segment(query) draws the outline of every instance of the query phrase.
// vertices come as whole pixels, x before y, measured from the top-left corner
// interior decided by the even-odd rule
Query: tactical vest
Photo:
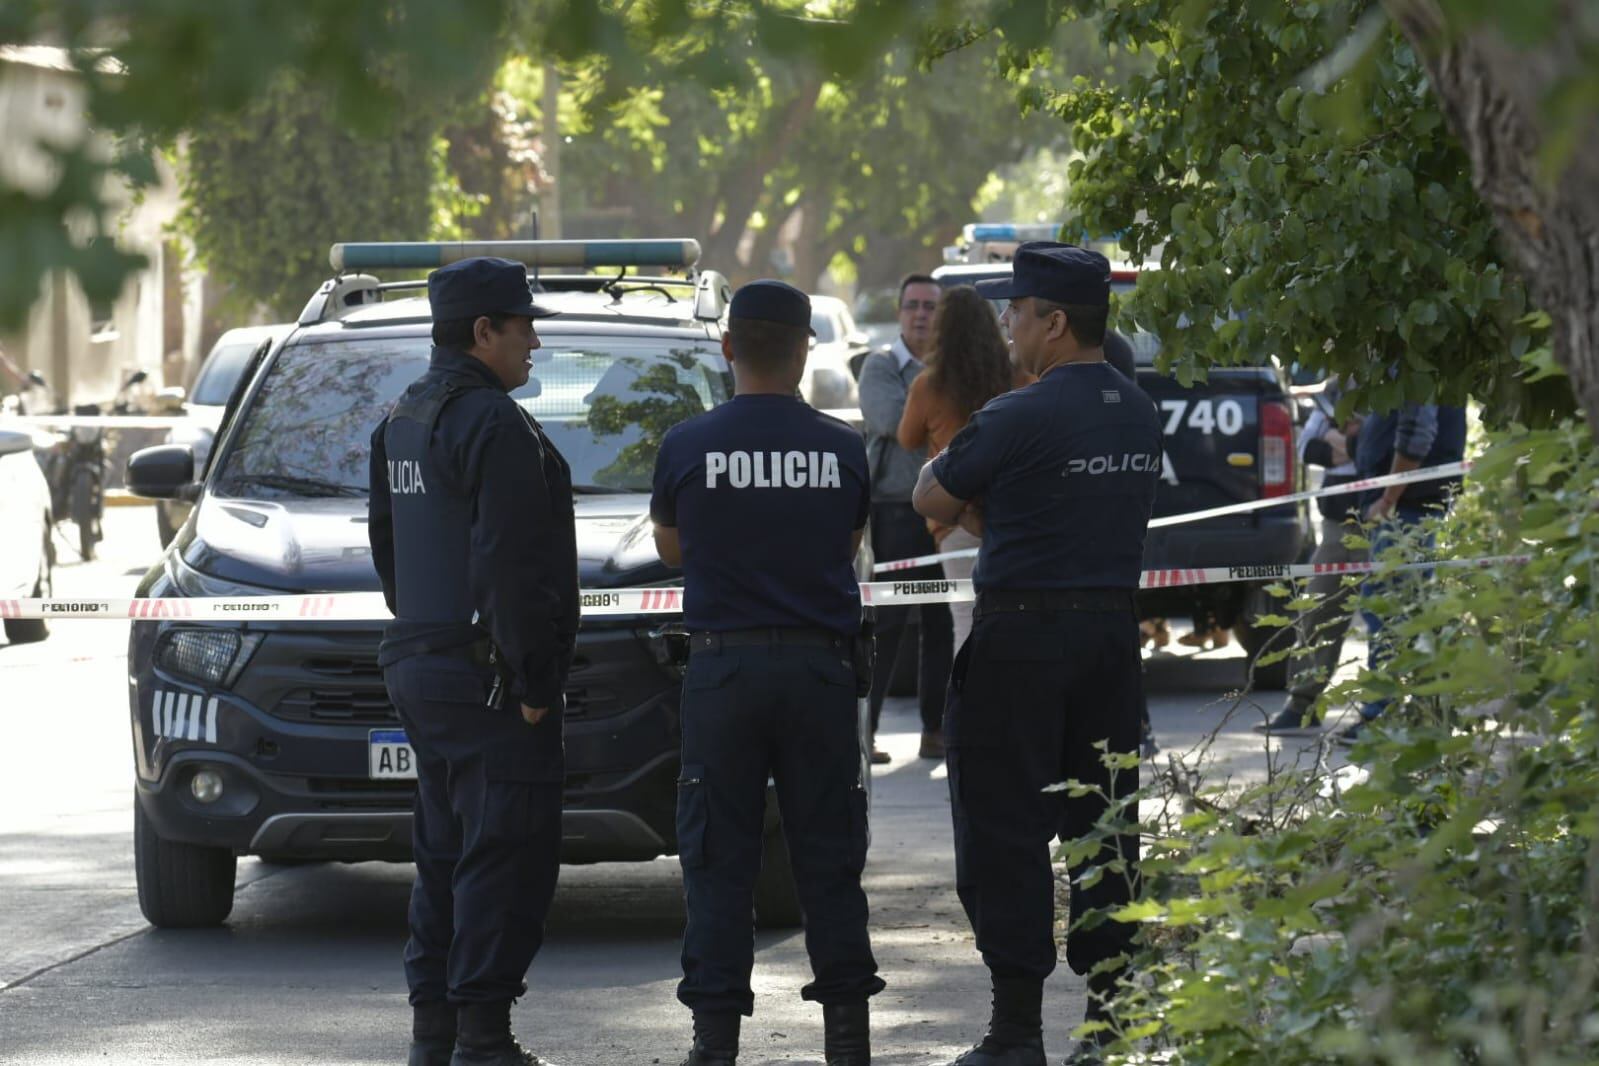
[[[475,613],[468,570],[474,501],[466,487],[457,483],[458,473],[444,446],[434,447],[434,427],[449,402],[472,386],[430,373],[409,386],[389,414],[384,435],[393,522],[397,619],[402,621],[472,625]]]

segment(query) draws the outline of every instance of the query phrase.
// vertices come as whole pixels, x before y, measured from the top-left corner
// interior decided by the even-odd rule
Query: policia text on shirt
[[[736,1059],[741,1016],[753,1014],[753,890],[760,863],[764,798],[769,777],[774,783],[805,920],[806,942],[815,976],[802,995],[822,1004],[828,1066],[868,1066],[868,998],[883,988],[867,936],[867,900],[860,883],[867,850],[867,812],[857,715],[861,602],[853,566],[870,505],[866,451],[858,433],[795,398],[808,350],[809,299],[781,281],[745,285],[733,297],[723,347],[737,386],[732,401],[669,430],[658,452],[650,510],[662,559],[685,570],[684,614],[691,647],[681,704],[682,766],[677,810],[679,846],[688,910],[678,997],[693,1010],[694,1042],[685,1066],[730,1066]]]
[[[1105,257],[1068,245],[1032,241],[1017,250],[1012,277],[977,286],[984,295],[1010,300],[1004,319],[1019,366],[1040,380],[990,401],[920,474],[914,501],[921,514],[944,523],[960,522],[983,537],[973,578],[977,596],[972,633],[956,656],[947,703],[945,729],[955,836],[957,889],[993,983],[993,1016],[983,1041],[956,1061],[961,1066],[1043,1066],[1041,988],[1056,962],[1051,840],[1088,833],[1109,801],[1137,790],[1137,769],[1110,772],[1096,744],[1113,754],[1138,752],[1141,659],[1133,604],[1159,469],[1160,423],[1150,398],[1103,360],[1110,275]],[[1138,837],[1128,834],[1073,871],[1067,958],[1073,970],[1084,974],[1124,952],[1131,927],[1108,920],[1087,931],[1074,926],[1084,912],[1126,903],[1137,890]],[[1102,1001],[1119,976],[1115,970],[1090,975],[1088,1020],[1108,1020]],[[1107,873],[1090,887],[1076,880],[1086,867],[1120,858],[1126,873]],[[1047,787],[1073,778],[1100,791],[1070,798]],[[1097,1047],[1087,1040],[1075,1050],[1072,1062],[1097,1061]]]

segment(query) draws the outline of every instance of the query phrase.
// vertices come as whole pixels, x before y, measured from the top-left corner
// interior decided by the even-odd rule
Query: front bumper
[[[138,775],[137,798],[159,834],[166,839],[286,859],[409,860],[414,781],[372,779],[369,767],[369,733],[399,727],[375,661],[381,630],[334,623],[314,629],[248,626],[266,637],[231,689],[214,689],[153,667],[154,642],[174,623],[136,623],[130,650],[130,700]],[[628,626],[583,631],[567,691],[563,862],[639,861],[674,852],[679,686],[658,661],[647,635]],[[191,791],[194,775],[205,768],[223,779],[222,798],[202,804]]]

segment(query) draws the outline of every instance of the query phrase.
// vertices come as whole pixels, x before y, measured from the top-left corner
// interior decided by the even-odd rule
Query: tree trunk
[[[1535,303],[1551,315],[1554,357],[1569,375],[1574,395],[1586,414],[1590,432],[1599,435],[1599,193],[1599,119],[1589,113],[1576,120],[1575,147],[1562,171],[1551,181],[1539,157],[1550,135],[1543,109],[1552,87],[1586,72],[1577,0],[1563,0],[1556,35],[1532,48],[1510,44],[1491,19],[1469,28],[1451,24],[1437,0],[1382,0],[1420,56],[1447,118],[1471,158],[1475,186],[1494,214],[1503,241],[1519,265]]]

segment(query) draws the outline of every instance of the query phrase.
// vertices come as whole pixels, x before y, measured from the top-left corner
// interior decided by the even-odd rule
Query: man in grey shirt
[[[933,323],[942,289],[929,275],[910,274],[900,284],[899,313],[900,336],[893,343],[869,355],[862,365],[858,388],[872,482],[871,535],[875,560],[883,562],[931,554],[936,550],[925,520],[912,509],[910,498],[926,456],[922,451],[909,451],[898,445],[897,432],[911,383],[921,371],[934,342]],[[943,758],[942,724],[945,694],[953,657],[953,623],[947,604],[877,609],[877,668],[869,697],[874,735],[912,609],[920,611],[918,693],[923,732],[919,752],[922,758]],[[939,580],[944,575],[936,564],[895,575],[899,580]],[[882,763],[890,760],[873,745],[872,761]]]

